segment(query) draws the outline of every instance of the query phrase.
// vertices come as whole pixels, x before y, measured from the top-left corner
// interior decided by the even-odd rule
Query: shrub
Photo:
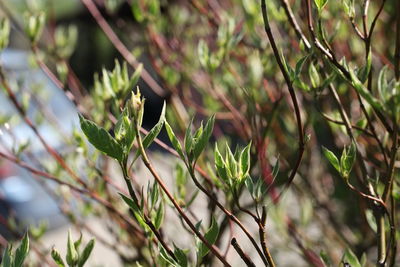
[[[16,29],[24,29],[34,61],[77,107],[80,126],[65,141],[66,146],[75,148],[72,152],[64,153],[51,146],[37,129],[38,124],[53,120],[44,112],[39,114],[40,120],[34,121],[26,115],[28,105],[21,96],[22,89],[11,83],[7,73],[1,71],[0,80],[5,93],[18,112],[18,116],[31,128],[51,158],[48,162],[26,161],[23,156],[30,153],[29,145],[16,144],[0,156],[39,176],[57,183],[61,210],[78,229],[86,228],[95,233],[84,221],[83,215],[99,218],[114,239],[113,244],[98,236],[97,240],[112,248],[125,265],[184,266],[215,265],[280,266],[293,264],[318,266],[396,266],[399,193],[399,143],[400,87],[400,18],[399,5],[393,1],[336,1],[318,0],[290,1],[286,0],[176,1],[147,0],[127,1],[106,0],[101,7],[91,0],[81,0],[109,41],[90,42],[88,47],[112,45],[119,54],[113,68],[103,68],[90,85],[81,82],[71,66],[84,63],[73,57],[86,47],[80,40],[83,33],[75,26],[58,24],[50,15],[57,12],[49,7],[28,5],[23,26],[3,4],[3,11],[9,17],[1,21],[0,48],[7,47],[10,21]],[[158,121],[146,130],[142,119],[154,111],[146,107],[143,93],[151,100],[157,95],[166,101],[159,112]],[[157,156],[160,152],[169,164],[166,170]],[[301,259],[292,264],[286,255],[300,255]],[[74,264],[70,251],[66,259],[70,267]],[[36,243],[39,252],[47,250]],[[53,250],[53,258],[62,259]],[[128,7],[132,14],[123,13]],[[139,58],[149,63],[140,64]]]

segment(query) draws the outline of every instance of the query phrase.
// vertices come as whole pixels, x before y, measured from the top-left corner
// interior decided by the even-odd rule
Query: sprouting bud
[[[2,50],[8,46],[9,39],[10,27],[9,21],[7,18],[3,18],[1,19],[0,20],[0,50]]]
[[[56,66],[57,73],[59,76],[60,81],[64,84],[66,83],[68,75],[68,67],[66,63],[62,61],[61,61],[57,63]]]
[[[132,92],[130,104],[130,108],[132,109],[132,113],[133,117],[139,126],[141,126],[143,116],[144,106],[144,100],[140,92],[139,87],[137,87],[137,91],[136,94]]]
[[[45,24],[45,14],[42,12],[36,15],[26,15],[25,29],[31,42],[36,43],[41,35],[42,32]]]
[[[138,86],[137,88],[137,90],[136,95],[133,91],[131,97],[131,105],[133,109],[134,112],[139,110],[142,104],[141,95],[139,88]]]

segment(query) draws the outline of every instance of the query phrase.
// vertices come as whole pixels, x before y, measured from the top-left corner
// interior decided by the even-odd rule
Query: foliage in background
[[[295,255],[295,264],[310,266],[396,266],[400,192],[399,159],[400,87],[400,5],[395,1],[257,0],[205,0],[171,1],[166,0],[102,1],[82,0],[81,16],[92,16],[104,42],[82,42],[82,32],[75,25],[64,25],[54,17],[56,5],[46,5],[46,1],[28,1],[23,16],[9,3],[0,6],[6,18],[0,21],[0,48],[7,48],[10,25],[17,35],[23,33],[33,61],[76,106],[80,125],[71,136],[65,136],[65,146],[74,148],[66,154],[50,146],[37,130],[38,124],[54,122],[45,112],[39,113],[40,119],[32,121],[25,115],[30,102],[24,100],[17,85],[10,82],[4,70],[0,72],[2,90],[18,111],[18,115],[35,133],[52,160],[25,161],[22,155],[29,155],[30,145],[19,144],[0,152],[1,158],[15,163],[36,175],[61,185],[57,191],[61,210],[76,228],[88,230],[102,243],[114,251],[125,266],[213,266],[217,265],[290,266],[287,255]],[[105,68],[94,74],[92,86],[84,86],[74,68],[74,53],[78,53],[86,47],[115,47],[119,57],[112,68]],[[82,266],[93,248],[93,240],[79,253],[79,245],[68,236],[67,266]],[[155,112],[146,106],[157,96],[166,101],[157,114],[156,122],[149,130],[144,128],[146,115]],[[113,241],[100,237],[83,219],[89,215],[99,219]],[[39,257],[48,258],[49,248],[35,241]],[[65,265],[62,257],[54,249],[51,255],[60,267]],[[156,156],[161,152],[168,163],[167,169]],[[150,146],[160,149],[157,153],[150,152]]]

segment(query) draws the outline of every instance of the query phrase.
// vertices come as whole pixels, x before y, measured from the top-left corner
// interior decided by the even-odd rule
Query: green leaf
[[[0,51],[7,47],[9,42],[10,25],[9,20],[8,18],[1,18],[0,21]]]
[[[191,121],[190,121],[185,133],[184,144],[184,148],[187,155],[190,156],[192,149],[193,142],[193,138],[191,130],[194,118],[192,118]]]
[[[386,101],[388,97],[387,96],[388,89],[387,74],[388,67],[386,64],[381,70],[378,77],[378,91],[380,96],[382,100]]]
[[[342,0],[343,7],[346,13],[349,17],[350,18],[354,18],[355,16],[355,11],[354,0],[344,0],[343,2]]]
[[[165,127],[170,140],[173,146],[183,161],[184,159],[185,161],[184,153],[183,155],[182,147],[179,141],[176,137],[176,136],[167,121],[165,121]]]
[[[131,10],[133,15],[137,22],[139,22],[139,23],[144,21],[145,17],[144,18],[144,13],[140,6],[140,3],[137,1],[132,1],[131,4]]]
[[[230,179],[229,181],[228,175],[226,169],[226,165],[222,156],[219,151],[217,144],[215,144],[215,149],[214,153],[215,161],[215,166],[217,170],[217,172],[221,179],[227,183],[230,184]]]
[[[360,95],[373,107],[378,110],[383,110],[383,106],[382,103],[377,100],[365,87],[355,74],[353,70],[350,69],[351,81],[353,86]]]
[[[280,166],[279,159],[279,155],[278,157],[272,171],[272,176],[274,180],[277,176],[279,172]]]
[[[332,263],[329,257],[326,252],[322,250],[320,253],[320,257],[326,267],[332,266]]]
[[[304,65],[304,64],[308,58],[309,56],[310,55],[306,55],[297,62],[295,68],[295,74],[296,76],[300,75],[301,72]]]
[[[333,152],[324,147],[322,147],[323,153],[324,155],[329,161],[338,172],[340,172],[340,164],[338,159]]]
[[[295,72],[288,62],[287,62],[285,57],[281,52],[280,54],[281,60],[282,60],[285,71],[287,72],[289,76],[291,81],[294,81],[296,79],[296,75]]]
[[[347,248],[343,256],[342,262],[350,264],[351,267],[362,267],[356,255],[348,248]]]
[[[29,250],[29,240],[28,231],[24,236],[19,247],[16,249],[14,261],[14,267],[22,267],[23,263],[25,259],[28,254]]]
[[[359,79],[363,84],[366,81],[370,72],[372,63],[372,59],[371,52],[369,52],[367,59],[366,65],[359,69],[358,74]]]
[[[160,229],[161,226],[164,219],[164,214],[165,210],[164,207],[163,202],[161,202],[156,214],[154,225],[155,225],[156,229]]]
[[[59,267],[65,267],[64,261],[63,260],[59,252],[54,248],[53,248],[51,252],[51,255],[53,259]]]
[[[209,69],[209,49],[207,45],[203,39],[202,38],[199,42],[198,47],[198,55],[201,66],[207,70]]]
[[[186,253],[181,249],[174,245],[174,254],[180,267],[187,267],[188,265],[188,261]]]
[[[343,175],[346,179],[347,178],[354,164],[356,157],[356,146],[354,142],[352,142],[349,148],[345,148],[342,153],[340,161],[340,166],[342,177]]]
[[[252,197],[253,197],[254,193],[254,185],[253,180],[249,175],[245,180],[245,185],[249,192]]]
[[[123,155],[123,149],[118,143],[105,129],[98,126],[93,122],[84,118],[79,114],[81,128],[91,144],[99,150],[111,157],[119,161],[122,161]]]
[[[321,82],[320,76],[317,69],[316,69],[315,65],[311,63],[309,66],[309,75],[312,86],[315,88],[319,87]]]
[[[165,115],[166,105],[165,101],[164,101],[162,110],[160,115],[159,120],[156,125],[152,128],[143,140],[142,142],[145,149],[149,147],[154,140],[159,134],[164,124],[165,120]]]
[[[4,250],[1,264],[0,266],[3,267],[12,267],[13,264],[12,259],[12,253],[11,246],[8,245]]]
[[[198,160],[197,159],[206,146],[212,134],[215,121],[215,115],[214,115],[210,117],[210,118],[207,122],[204,128],[204,129],[200,135],[197,139],[194,145],[193,152],[194,156],[194,160]]]
[[[366,209],[365,212],[365,216],[370,227],[376,234],[377,232],[377,226],[375,218],[371,209]]]
[[[121,193],[118,193],[124,201],[134,212],[139,212],[140,214],[140,209],[132,199],[128,197]]]
[[[67,249],[66,260],[68,265],[73,266],[77,264],[79,257],[73,242],[71,234],[71,232],[69,229],[68,234]]]
[[[160,244],[159,243],[158,248],[161,257],[167,264],[166,266],[180,267],[176,262],[167,252],[164,247]]]
[[[226,167],[228,172],[228,176],[233,179],[236,179],[238,175],[238,165],[236,160],[233,154],[228,145],[227,143],[226,146],[226,158],[225,163],[226,161]]]
[[[211,225],[210,227],[204,236],[205,238],[211,245],[214,244],[217,239],[219,232],[219,227],[214,217],[213,216]],[[199,252],[198,251],[199,259],[203,258],[209,252],[209,248],[203,243],[201,242],[199,248],[198,246]]]
[[[150,201],[151,199],[150,203],[152,207],[155,205],[159,198],[159,190],[157,182],[156,184],[155,182],[150,193]]]
[[[93,249],[95,244],[95,240],[93,239],[92,238],[83,250],[80,256],[78,263],[78,267],[83,267],[90,255]]]
[[[136,128],[134,124],[135,123],[132,123],[128,117],[129,116],[123,116],[123,121],[124,127],[126,130],[125,136],[124,139],[124,143],[125,153],[128,155],[133,145],[136,135]]]
[[[78,240],[74,242],[74,246],[76,250],[79,250],[79,248],[81,244],[83,236],[81,232],[80,235],[80,236]]]
[[[243,150],[241,153],[240,160],[239,159],[241,171],[243,177],[247,175],[250,169],[250,157],[251,141]]]
[[[319,11],[319,12],[323,9],[326,4],[327,4],[328,0],[314,0],[315,3]]]
[[[162,110],[160,116],[159,120],[155,126],[149,131],[147,135],[143,138],[142,143],[144,149],[147,149],[153,142],[156,139],[160,132],[165,122],[165,115],[166,103],[164,102]],[[135,162],[140,155],[140,150],[138,150],[137,149],[136,154],[132,162],[132,165],[134,161]]]

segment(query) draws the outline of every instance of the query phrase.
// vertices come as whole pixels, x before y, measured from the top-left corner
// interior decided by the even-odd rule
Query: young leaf
[[[143,140],[142,142],[145,149],[149,147],[150,145],[158,135],[160,132],[164,124],[165,120],[165,115],[166,103],[164,102],[163,106],[159,120],[156,125],[152,128]]]
[[[66,260],[68,265],[73,266],[77,264],[79,257],[73,242],[71,234],[71,232],[69,229],[68,234],[67,249]]]
[[[162,109],[159,120],[157,123],[148,133],[142,140],[143,148],[146,149],[152,144],[154,140],[159,134],[165,122],[165,110],[166,106],[165,101]],[[133,164],[137,159],[140,155],[140,150],[138,150],[137,149],[136,154],[131,164]]]
[[[81,128],[91,144],[104,153],[113,158],[119,161],[122,161],[123,155],[123,149],[118,143],[105,129],[98,126],[93,122],[84,118],[79,114]]]
[[[370,72],[372,63],[372,59],[371,52],[369,52],[367,59],[366,65],[359,69],[358,74],[357,72],[360,81],[362,82],[360,83],[364,83],[367,79]]]
[[[227,144],[226,145],[226,161],[225,159],[226,164],[226,168],[228,172],[228,176],[232,179],[235,179],[239,177],[237,177],[238,171],[238,164],[232,152]]]
[[[334,167],[339,173],[340,171],[340,164],[338,159],[333,152],[324,147],[322,147],[322,148],[324,155]]]
[[[347,248],[343,256],[342,262],[345,263],[350,264],[351,267],[362,267],[357,257],[351,250]]]
[[[279,172],[280,166],[279,159],[279,155],[278,157],[272,171],[272,176],[274,180],[277,176]]]
[[[207,45],[203,39],[202,38],[199,42],[198,47],[198,54],[200,63],[203,68],[208,69],[209,65],[209,49]]]
[[[217,144],[215,144],[215,150],[214,154],[215,160],[215,165],[218,174],[222,180],[229,184],[230,179],[229,181],[228,175],[226,169],[226,165],[224,160],[222,156],[219,151]]]
[[[77,251],[79,250],[80,244],[81,246],[83,236],[81,232],[80,235],[80,236],[78,240],[74,242],[74,246]]]
[[[309,67],[309,75],[312,86],[315,88],[319,87],[321,82],[320,76],[317,69],[316,68],[314,64],[310,64]]]
[[[186,253],[181,249],[174,245],[174,254],[180,267],[187,267],[188,265],[188,261]]]
[[[184,144],[184,148],[187,155],[190,156],[192,150],[193,140],[192,132],[191,132],[193,121],[193,117],[190,121],[185,133]]]
[[[341,171],[343,176],[346,177],[347,177],[351,170],[354,164],[356,157],[356,146],[354,142],[353,141],[348,149],[344,148],[346,149],[343,150],[340,162]]]
[[[297,62],[295,68],[295,74],[296,76],[300,75],[301,72],[304,65],[304,64],[308,58],[309,56],[310,55],[306,55]]]
[[[126,130],[125,136],[124,139],[124,145],[125,153],[128,155],[133,145],[136,135],[136,129],[134,125],[134,123],[132,123],[127,115],[126,115],[124,116],[123,117],[123,121],[124,127]]]
[[[161,258],[168,264],[166,266],[180,267],[179,266],[176,262],[166,251],[164,247],[160,244],[159,243],[158,249],[160,253]]]
[[[83,250],[79,258],[78,265],[78,267],[83,267],[90,255],[93,249],[95,244],[95,240],[93,239],[92,238]]]
[[[164,219],[164,214],[165,210],[164,207],[163,202],[161,202],[156,214],[154,225],[155,225],[156,229],[160,229],[161,226]]]
[[[29,251],[29,240],[28,231],[24,236],[19,247],[16,249],[14,263],[14,267],[22,267],[24,261]]]
[[[315,3],[319,11],[319,12],[323,9],[326,4],[327,4],[328,0],[314,0]]]
[[[155,205],[159,198],[159,193],[158,184],[156,183],[155,182],[151,190],[150,195],[150,203],[152,207]],[[149,184],[148,186],[150,186]]]
[[[53,248],[51,252],[51,255],[53,259],[59,267],[65,267],[65,264],[59,252],[54,248]]]
[[[326,267],[331,266],[332,266],[332,263],[329,257],[326,252],[322,250],[320,253],[320,257],[323,262],[324,263]]]
[[[250,157],[251,141],[243,150],[240,155],[240,161],[239,159],[241,171],[243,177],[245,177],[248,173],[250,169]]]
[[[370,105],[378,110],[383,110],[383,105],[369,92],[355,74],[353,70],[350,69],[351,81],[353,86],[356,90]]]
[[[2,261],[0,265],[2,267],[11,267],[13,266],[12,257],[12,253],[11,248],[8,244],[4,250],[2,257]]]
[[[253,197],[254,193],[254,184],[252,179],[249,175],[245,180],[245,183],[246,187],[248,190],[251,196]]]
[[[119,193],[119,194],[127,205],[135,212],[139,212],[140,214],[140,209],[133,200],[121,193]]]
[[[167,121],[165,121],[165,127],[170,140],[173,146],[183,161],[184,159],[185,161],[184,153],[183,155],[182,147],[179,141]]]
[[[194,160],[196,160],[200,155],[206,146],[212,134],[215,121],[215,115],[214,115],[210,117],[210,118],[207,122],[202,132],[194,145],[193,152]]]
[[[219,227],[214,217],[213,216],[211,225],[210,227],[204,236],[207,241],[211,244],[214,244],[217,239],[219,232]],[[199,252],[198,250],[199,259],[203,258],[209,251],[208,247],[203,243],[201,242],[199,248],[198,246]]]

